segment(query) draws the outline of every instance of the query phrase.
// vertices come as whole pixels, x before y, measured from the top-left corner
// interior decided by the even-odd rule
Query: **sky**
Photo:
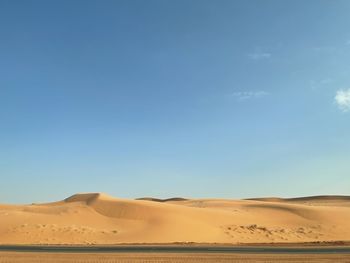
[[[242,198],[262,196],[279,196],[286,197],[331,194],[350,195],[350,1],[344,0],[263,0],[190,0],[153,0],[85,1],[2,0],[0,7],[0,203],[25,203],[60,200],[78,192],[104,192],[116,197],[131,198],[150,196],[163,198],[177,196],[192,198]]]

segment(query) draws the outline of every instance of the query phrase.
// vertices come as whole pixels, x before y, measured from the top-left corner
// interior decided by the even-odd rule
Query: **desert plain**
[[[152,198],[141,198],[136,200],[116,198],[101,193],[76,194],[58,202],[22,205],[0,204],[0,245],[73,245],[94,246],[131,244],[224,245],[238,245],[267,244],[271,246],[288,245],[333,245],[350,244],[350,196],[320,196],[284,199],[280,198],[259,198],[239,200],[219,199],[196,199],[174,198],[164,200]],[[69,262],[93,262],[350,262],[349,255],[268,255],[203,255],[139,254],[135,255],[121,254],[117,255],[97,254],[63,254],[0,252],[0,262]]]
[[[350,262],[350,255],[344,255],[330,254],[322,255],[302,255],[280,254],[274,255],[270,254],[188,254],[148,253],[144,254],[140,253],[134,254],[91,254],[87,253],[81,254],[63,253],[8,253],[0,253],[0,263],[65,263],[69,262],[74,263],[233,263],[266,263],[270,262],[287,263],[335,263]]]
[[[0,205],[0,244],[81,244],[90,245],[94,244],[149,243],[155,244],[178,243],[207,243],[233,244],[256,243],[294,243],[319,242],[350,241],[350,197],[344,196],[322,196],[287,199],[273,198],[267,198],[244,200],[208,199],[188,199],[176,198],[165,200],[146,198],[139,200],[131,200],[111,197],[105,194],[96,193],[74,195],[62,201],[41,204],[19,205]]]

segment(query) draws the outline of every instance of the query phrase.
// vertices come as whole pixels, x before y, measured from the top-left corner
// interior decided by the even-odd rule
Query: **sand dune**
[[[245,199],[248,200],[262,201],[269,202],[283,202],[300,204],[317,205],[321,205],[342,206],[350,206],[350,197],[348,196],[322,195],[324,196],[296,197],[298,198],[280,198],[276,197],[264,198],[257,198]]]
[[[179,198],[161,200],[161,199],[132,200],[115,198],[99,193],[77,194],[62,201],[52,203],[25,205],[0,205],[0,244],[107,244],[130,243],[161,243],[184,242],[217,243],[243,243],[304,242],[350,240],[350,197],[336,196],[285,199],[274,198],[247,200],[197,199],[190,200]]]
[[[184,201],[189,200],[184,198],[178,197],[163,199],[148,197],[144,197],[142,198],[137,198],[136,200],[152,201],[159,202],[163,202],[180,201]]]

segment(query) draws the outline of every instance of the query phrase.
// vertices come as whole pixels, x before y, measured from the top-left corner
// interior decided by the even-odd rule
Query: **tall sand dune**
[[[286,199],[274,198],[265,198],[245,200],[207,199],[185,199],[181,198],[161,199],[148,198],[133,200],[114,198],[105,194],[97,193],[75,194],[62,201],[52,203],[25,205],[0,205],[0,244],[109,244],[132,243],[162,243],[185,242],[212,243],[259,243],[343,241],[350,241],[350,197],[330,196]]]

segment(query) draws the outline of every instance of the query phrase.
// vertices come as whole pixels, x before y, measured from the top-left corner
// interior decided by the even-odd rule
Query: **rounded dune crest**
[[[107,217],[123,219],[140,220],[148,220],[152,218],[157,217],[162,218],[166,213],[163,209],[167,210],[167,206],[164,206],[160,203],[154,202],[150,202],[139,200],[132,200],[115,198],[104,193],[79,193],[69,197],[64,200],[64,202],[69,203],[79,202],[84,204],[88,206],[100,214]]]
[[[111,200],[115,199],[115,198],[104,193],[77,193],[65,199],[64,200],[64,201],[69,203],[72,202],[84,202],[87,204],[89,204],[95,201],[100,200]]]

